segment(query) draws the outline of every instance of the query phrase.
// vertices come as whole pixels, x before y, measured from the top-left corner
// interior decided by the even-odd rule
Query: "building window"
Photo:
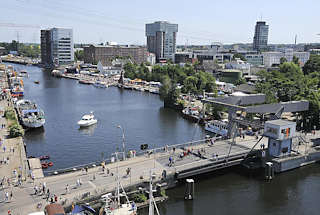
[[[271,133],[277,135],[278,134],[278,130],[274,128],[270,127],[268,127],[267,130],[268,133]]]

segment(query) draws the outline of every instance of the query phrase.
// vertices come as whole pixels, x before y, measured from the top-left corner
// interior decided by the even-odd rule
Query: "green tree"
[[[190,76],[185,79],[184,84],[183,90],[185,93],[189,93],[189,92],[193,94],[197,94],[198,92],[197,88],[198,78],[197,78],[193,76]]]
[[[83,61],[84,59],[84,51],[82,50],[77,50],[76,52],[75,50],[74,57],[75,55],[75,60],[79,61]]]
[[[284,102],[292,100],[305,100],[309,101],[309,110],[301,113],[304,120],[308,117],[311,121],[310,127],[315,125],[319,128],[319,118],[320,98],[320,94],[318,86],[320,81],[319,76],[313,75],[316,73],[312,73],[308,75],[304,75],[300,67],[292,62],[286,62],[280,65],[280,71],[270,71],[272,72],[260,71],[258,74],[261,80],[261,81],[257,83],[256,88],[258,92],[266,94],[266,102],[269,103],[280,102]]]
[[[285,57],[281,57],[280,60],[280,64],[282,64],[288,61],[287,60]]]
[[[311,55],[310,58],[305,64],[303,68],[303,71],[305,75],[307,75],[315,72],[320,74],[320,55]]]
[[[233,60],[236,60],[234,59],[239,58],[243,61],[247,61],[245,57],[241,54],[239,53],[235,53],[233,56]]]
[[[299,60],[299,58],[295,56],[293,56],[292,62],[297,65],[300,65]]]
[[[239,79],[235,82],[236,87],[237,86],[242,84],[246,84],[247,83],[246,79],[242,78],[241,78]]]

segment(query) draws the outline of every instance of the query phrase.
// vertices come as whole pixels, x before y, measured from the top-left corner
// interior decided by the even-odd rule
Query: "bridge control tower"
[[[296,123],[294,122],[279,119],[277,120],[273,120],[265,122],[264,129],[264,136],[268,137],[268,152],[270,157],[282,157],[290,154],[292,149],[292,140],[295,135],[296,127]]]

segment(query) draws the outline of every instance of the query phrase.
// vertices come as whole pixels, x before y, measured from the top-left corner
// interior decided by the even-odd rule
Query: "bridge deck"
[[[34,195],[34,186],[40,186],[40,183],[46,182],[47,188],[49,188],[51,194],[55,194],[59,197],[59,202],[66,202],[68,205],[75,201],[82,199],[85,195],[96,195],[112,191],[116,186],[116,179],[117,165],[119,165],[118,171],[122,179],[122,183],[124,187],[140,183],[148,180],[150,169],[154,168],[158,179],[160,180],[163,170],[167,170],[167,176],[171,177],[177,173],[180,178],[191,176],[204,172],[239,164],[245,155],[250,151],[252,147],[257,141],[254,137],[248,137],[244,140],[237,139],[237,143],[231,149],[229,162],[227,166],[225,161],[229,151],[230,145],[229,141],[216,141],[212,147],[203,141],[197,144],[191,143],[176,145],[174,154],[171,145],[166,152],[164,149],[157,149],[155,153],[150,155],[146,154],[132,158],[119,162],[107,164],[106,167],[110,170],[110,174],[103,173],[101,167],[90,168],[88,174],[79,170],[68,173],[46,177],[35,180],[35,185],[30,180],[21,187],[4,188],[13,191],[14,199],[8,203],[0,202],[0,214],[6,213],[8,209],[13,209],[14,214],[24,214],[28,212],[36,211],[36,204],[42,202],[43,207],[47,204],[43,195]],[[182,158],[179,156],[183,151],[183,149],[193,149],[194,152]],[[174,157],[174,165],[169,166],[169,156]],[[126,168],[131,167],[131,174],[126,177]],[[82,182],[82,186],[76,186],[76,182],[79,178]],[[66,193],[66,185],[68,184],[70,188],[70,192]],[[198,150],[202,149],[201,156],[198,155]],[[0,199],[3,199],[2,195],[3,191],[0,195]],[[218,160],[214,155],[218,154]],[[260,143],[257,147],[260,148]]]

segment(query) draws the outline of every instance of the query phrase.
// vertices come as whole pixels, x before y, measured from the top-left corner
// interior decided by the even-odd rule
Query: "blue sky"
[[[252,42],[255,22],[262,17],[269,25],[269,43],[294,43],[294,35],[298,34],[298,43],[311,42],[320,42],[320,36],[316,35],[320,33],[320,0],[266,0],[262,1],[246,0],[231,0],[227,1],[219,0],[163,0],[159,1],[151,0],[11,0],[5,1],[1,2],[0,25],[0,41],[10,41],[17,38],[17,33],[22,42],[39,42],[40,30],[37,26],[42,28],[55,27],[69,27],[74,29],[74,42],[79,43],[95,43],[113,41],[123,44],[146,44],[145,23],[161,20],[166,20],[170,22],[179,24],[179,30],[177,40],[177,44],[209,44],[213,42],[232,43],[243,43]],[[27,28],[7,27],[7,23],[19,25],[26,24],[35,28]]]

